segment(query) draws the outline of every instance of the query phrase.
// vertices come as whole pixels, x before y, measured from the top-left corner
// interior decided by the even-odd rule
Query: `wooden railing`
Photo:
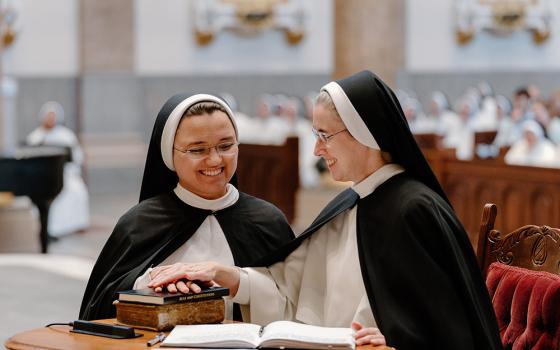
[[[470,241],[475,249],[478,238],[478,232],[484,203],[496,203],[499,213],[495,226],[506,232],[510,232],[519,227],[526,224],[545,225],[556,227],[560,227],[560,169],[506,165],[502,159],[462,161],[455,159],[448,150],[423,149],[424,153],[460,219],[468,232]]]

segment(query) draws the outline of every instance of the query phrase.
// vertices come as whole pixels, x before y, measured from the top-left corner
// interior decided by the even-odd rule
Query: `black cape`
[[[115,317],[115,309],[112,303],[117,297],[116,292],[133,288],[135,280],[151,266],[156,266],[177,249],[190,238],[209,215],[214,215],[220,224],[231,250],[236,266],[253,266],[254,261],[262,258],[293,238],[293,233],[284,215],[274,205],[241,192],[238,200],[234,205],[215,212],[192,207],[184,203],[171,191],[142,201],[122,216],[105,245],[92,271],[83,299],[80,311],[80,319],[90,320]]]
[[[305,232],[273,254],[258,262],[261,266],[268,266],[284,259],[304,241],[339,214],[357,205],[357,234],[359,258],[362,276],[370,304],[379,328],[386,338],[387,344],[400,350],[413,349],[502,349],[493,309],[470,243],[462,226],[448,203],[428,187],[404,172],[391,178],[377,188],[373,193],[362,199],[351,189],[345,190],[329,203]]]

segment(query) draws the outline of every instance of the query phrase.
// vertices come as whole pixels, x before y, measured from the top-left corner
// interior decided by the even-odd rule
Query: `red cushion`
[[[492,263],[489,268],[486,282],[496,315],[503,345],[506,349],[519,350],[523,349],[540,350],[558,349],[560,342],[560,276],[546,272],[539,272],[517,267],[510,266],[498,263]]]

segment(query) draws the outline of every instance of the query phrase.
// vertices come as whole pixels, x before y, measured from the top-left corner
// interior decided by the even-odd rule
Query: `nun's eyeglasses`
[[[212,149],[215,149],[218,154],[224,156],[230,156],[235,154],[238,150],[238,142],[225,142],[216,145],[207,147],[197,146],[191,147],[183,150],[175,147],[172,147],[176,150],[186,155],[192,159],[202,159],[208,157],[210,154]]]
[[[313,127],[312,126],[312,131],[316,139],[318,139],[322,142],[326,144],[328,143],[329,139],[330,139],[336,135],[345,131],[347,131],[347,129],[346,128],[336,132],[329,134],[328,134],[324,132],[318,131]]]

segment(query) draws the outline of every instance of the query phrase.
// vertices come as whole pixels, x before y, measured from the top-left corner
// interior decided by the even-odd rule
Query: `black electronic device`
[[[113,325],[82,320],[77,320],[73,322],[73,328],[70,332],[107,337],[117,339],[125,339],[134,338],[142,336],[142,334],[136,333],[134,332],[134,328],[126,326]]]

